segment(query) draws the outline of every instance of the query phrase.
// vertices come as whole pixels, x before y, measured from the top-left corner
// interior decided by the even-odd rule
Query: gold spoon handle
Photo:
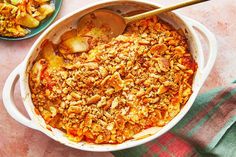
[[[171,11],[177,9],[188,6],[199,3],[208,1],[210,0],[192,0],[184,2],[183,2],[175,5],[161,8],[157,9],[147,12],[136,15],[129,17],[124,17],[126,24],[130,23],[131,22],[135,21],[148,17],[159,14],[165,12]]]

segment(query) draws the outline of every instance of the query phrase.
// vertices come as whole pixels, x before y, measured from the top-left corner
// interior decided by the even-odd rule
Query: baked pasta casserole
[[[48,126],[59,129],[64,132],[69,139],[76,142],[83,141],[99,144],[118,144],[134,138],[137,134],[147,129],[155,127],[159,128],[164,126],[169,122],[180,112],[181,108],[185,105],[192,93],[192,84],[197,65],[192,56],[185,37],[180,31],[176,30],[166,23],[154,16],[129,24],[123,34],[115,38],[109,39],[105,33],[110,30],[104,25],[99,26],[88,20],[85,28],[73,29],[63,34],[59,43],[55,44],[48,40],[43,41],[39,55],[30,71],[30,76],[29,80],[30,84],[32,100],[35,106],[35,112],[42,116]]]

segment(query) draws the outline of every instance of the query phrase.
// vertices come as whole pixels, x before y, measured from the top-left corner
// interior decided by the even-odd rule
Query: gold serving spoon
[[[203,2],[210,1],[208,0],[191,0],[189,1],[183,2],[181,3],[166,7],[160,8],[146,12],[129,17],[123,17],[115,12],[112,11],[107,9],[100,9],[86,15],[81,18],[78,24],[78,28],[81,28],[88,23],[88,21],[93,22],[97,28],[99,28],[103,25],[106,25],[109,31],[107,31],[107,35],[112,38],[113,37],[115,37],[123,33],[128,23],[143,19],[144,18],[148,17],[162,13],[170,11],[188,6]]]

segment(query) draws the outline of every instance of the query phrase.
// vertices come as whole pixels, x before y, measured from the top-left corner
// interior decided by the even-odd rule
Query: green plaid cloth
[[[165,134],[159,138],[143,145],[128,149],[120,151],[112,152],[115,157],[190,157],[194,156],[219,157],[236,157],[236,124],[235,126],[236,118],[236,84],[232,84],[226,87],[215,89],[205,94],[199,95],[195,101],[192,107],[185,117],[170,131]]]

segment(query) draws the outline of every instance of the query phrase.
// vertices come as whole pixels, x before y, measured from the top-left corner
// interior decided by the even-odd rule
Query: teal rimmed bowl
[[[41,21],[39,26],[37,28],[31,29],[30,28],[30,32],[25,36],[21,37],[6,37],[0,36],[0,40],[16,41],[21,40],[22,40],[34,37],[35,36],[47,28],[54,20],[58,14],[60,10],[62,4],[62,0],[50,0],[54,3],[55,7],[55,10],[52,15]]]

